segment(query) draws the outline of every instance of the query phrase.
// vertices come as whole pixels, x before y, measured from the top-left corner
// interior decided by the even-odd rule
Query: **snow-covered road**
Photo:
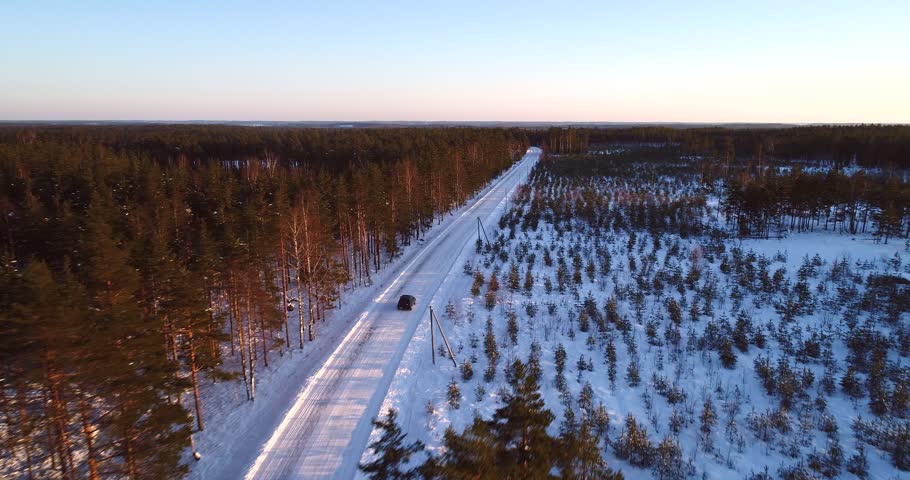
[[[352,479],[372,429],[371,420],[377,414],[404,352],[419,322],[426,319],[428,304],[451,271],[462,267],[454,264],[464,248],[474,249],[478,217],[488,229],[498,221],[503,206],[516,188],[525,179],[540,155],[540,149],[531,148],[523,159],[506,172],[488,192],[463,211],[418,251],[401,272],[377,297],[364,301],[359,318],[322,367],[305,383],[291,407],[246,474],[247,479],[322,478]],[[416,295],[419,305],[414,311],[404,312],[395,309],[400,294]]]

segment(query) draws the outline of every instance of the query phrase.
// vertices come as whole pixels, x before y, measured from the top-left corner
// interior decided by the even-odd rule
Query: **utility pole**
[[[478,215],[477,219],[478,231],[478,240],[482,239],[481,238],[481,231],[483,234],[483,236],[486,240],[487,245],[489,246],[491,242],[490,242],[486,232],[481,221],[480,217]]]
[[[430,306],[429,311],[429,326],[431,334],[431,356],[433,365],[435,365],[435,337],[433,319],[434,321],[434,314],[432,306]]]
[[[431,341],[431,354],[433,363],[435,366],[435,337],[433,327],[434,320],[441,335],[454,366],[457,368],[458,365],[453,352],[447,340],[438,317],[435,313],[432,306],[429,307],[430,319]]]

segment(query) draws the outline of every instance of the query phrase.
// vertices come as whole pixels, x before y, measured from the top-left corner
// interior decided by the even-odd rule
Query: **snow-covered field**
[[[905,424],[907,412],[901,410],[910,377],[905,366],[910,349],[909,314],[890,310],[889,299],[872,295],[868,288],[874,278],[909,278],[910,254],[903,238],[876,244],[870,235],[846,235],[824,231],[796,234],[782,240],[709,239],[707,235],[652,234],[637,228],[602,228],[583,220],[585,189],[565,179],[538,175],[503,218],[491,249],[463,251],[456,263],[465,269],[449,277],[431,300],[455,352],[457,367],[444,354],[437,334],[436,365],[431,364],[430,325],[426,314],[411,339],[381,409],[396,409],[409,441],[422,440],[430,453],[439,453],[447,427],[460,432],[477,416],[489,419],[509,387],[502,370],[515,359],[527,361],[533,349],[541,351],[541,389],[548,408],[557,416],[552,431],[609,415],[609,427],[601,443],[608,464],[631,478],[659,478],[656,468],[636,466],[616,453],[631,414],[655,445],[667,436],[681,447],[682,455],[674,474],[696,478],[792,478],[853,477],[864,451],[869,479],[910,478],[895,467],[890,454],[867,435]],[[884,348],[882,392],[887,393],[888,413],[873,412],[867,388],[877,366],[872,344],[880,341]],[[723,228],[716,199],[709,197],[700,210],[705,227]],[[490,324],[499,353],[492,380],[483,377],[490,364],[483,345]],[[673,190],[663,181],[623,179],[631,192]],[[598,192],[614,196],[610,209],[630,218],[635,209],[623,204],[623,194]],[[539,222],[525,222],[538,199],[545,199]],[[843,385],[848,369],[860,387],[851,395]],[[573,216],[556,213],[557,199],[566,199]],[[866,420],[866,438],[861,441],[857,419]],[[685,186],[670,197],[694,194]],[[500,287],[493,291],[489,281],[495,274]],[[473,376],[463,374],[465,361],[472,366]],[[374,458],[368,449],[361,461]],[[850,368],[866,364],[866,372]]]

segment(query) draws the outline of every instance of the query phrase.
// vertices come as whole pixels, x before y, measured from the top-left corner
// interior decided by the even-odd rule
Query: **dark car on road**
[[[409,295],[402,295],[399,300],[397,306],[398,310],[412,310],[416,306],[417,302],[416,297]]]

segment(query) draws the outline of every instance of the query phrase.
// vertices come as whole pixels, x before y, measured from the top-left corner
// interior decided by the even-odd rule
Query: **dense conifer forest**
[[[0,476],[34,478],[175,478],[187,470],[179,461],[192,431],[205,429],[206,407],[198,394],[200,381],[242,381],[249,400],[256,398],[256,370],[287,349],[303,349],[318,336],[320,325],[347,289],[370,283],[372,275],[409,243],[521,156],[528,144],[521,132],[489,129],[346,130],[268,129],[213,126],[153,126],[145,127],[64,127],[0,129],[0,429]]]

